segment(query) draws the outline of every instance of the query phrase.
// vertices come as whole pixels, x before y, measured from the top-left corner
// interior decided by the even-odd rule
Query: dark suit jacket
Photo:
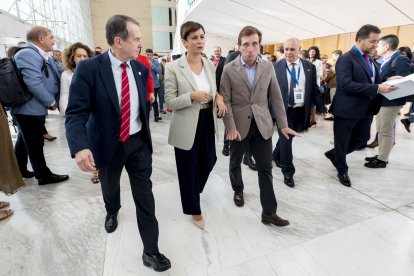
[[[236,52],[229,53],[226,58],[225,64],[223,65],[226,65],[237,58],[240,54],[240,51],[234,51]]]
[[[223,70],[226,60],[226,58],[222,57],[220,57],[220,59],[215,71],[216,79],[216,86],[219,92],[220,83]],[[209,60],[213,61],[213,58]]]
[[[397,52],[381,69],[381,82],[386,82],[389,77],[396,76],[406,76],[410,74],[412,69],[412,64],[408,57],[404,56]],[[403,106],[406,102],[406,97],[396,99],[392,100],[388,100],[386,97],[382,96],[383,100],[382,101],[382,106]],[[395,59],[395,67],[393,68],[392,64]]]
[[[66,134],[68,143],[72,157],[81,150],[86,149],[91,149],[98,169],[104,167],[112,157],[117,147],[119,140],[121,118],[120,111],[120,106],[108,52],[83,61],[78,64],[70,86],[69,101],[66,113]],[[139,98],[139,114],[142,124],[141,132],[144,138],[148,139],[151,152],[152,150],[151,139],[146,109],[146,100],[148,72],[146,67],[142,64],[135,60],[131,60],[131,64],[138,90]]]
[[[301,59],[303,66],[301,73],[305,73],[306,80],[305,83],[305,97],[304,99],[305,115],[302,122],[296,122],[298,126],[294,131],[302,131],[308,128],[308,119],[311,103],[312,102],[316,105],[317,111],[321,113],[326,113],[326,108],[323,103],[322,97],[317,84],[316,73],[316,69],[314,65],[308,61]],[[288,108],[289,94],[288,88],[289,90],[286,68],[287,61],[283,59],[274,64],[274,67],[284,102],[285,110],[289,109]]]
[[[376,97],[380,80],[380,76],[378,68],[375,65],[375,80],[373,85],[366,63],[353,48],[339,58],[336,64],[336,72],[337,90],[331,106],[330,111],[334,116],[350,119],[360,119],[367,115],[377,112],[379,111],[381,97]]]

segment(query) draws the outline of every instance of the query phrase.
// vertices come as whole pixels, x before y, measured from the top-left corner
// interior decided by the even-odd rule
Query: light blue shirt
[[[250,68],[244,61],[242,57],[241,58],[241,62],[243,66],[244,70],[247,75],[248,79],[249,87],[251,90],[253,87],[254,82],[255,78],[258,61],[258,57],[256,60],[255,64]]]

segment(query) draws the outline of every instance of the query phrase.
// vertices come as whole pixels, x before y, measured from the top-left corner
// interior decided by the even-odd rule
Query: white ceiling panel
[[[189,13],[184,21],[193,20],[203,24],[207,32],[227,38],[233,38],[235,42],[242,26],[251,25],[258,27],[263,33],[263,44],[283,42],[287,37],[296,37],[303,39],[325,36],[342,33],[355,32],[361,26],[368,23],[383,27],[387,27],[401,25],[414,24],[414,0],[254,0],[202,0],[193,11]]]

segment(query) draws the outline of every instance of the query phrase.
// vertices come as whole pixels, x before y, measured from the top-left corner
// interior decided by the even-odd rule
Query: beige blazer
[[[165,103],[168,108],[173,110],[173,113],[169,132],[168,143],[173,146],[185,150],[190,150],[194,143],[195,135],[199,116],[200,104],[198,101],[192,101],[190,97],[190,92],[199,90],[198,89],[185,54],[180,58],[167,64],[165,72]],[[215,76],[215,71],[213,63],[203,57],[203,67],[207,75],[211,87],[212,99],[214,99],[217,91]],[[216,135],[218,138],[218,132],[216,118],[216,109],[213,103],[213,110],[214,126]]]
[[[278,128],[283,128],[288,127],[284,105],[281,93],[276,77],[275,71],[272,63],[259,58],[258,61],[254,83],[251,90],[248,84],[248,78],[243,68],[240,56],[225,66],[223,72],[221,80],[220,93],[224,98],[224,102],[228,109],[228,113],[223,118],[227,130],[236,129],[240,133],[242,141],[247,135],[250,128],[251,120],[254,118],[260,132],[264,139],[268,139],[272,137],[274,130],[273,123],[268,104],[270,103],[276,116],[276,121]]]

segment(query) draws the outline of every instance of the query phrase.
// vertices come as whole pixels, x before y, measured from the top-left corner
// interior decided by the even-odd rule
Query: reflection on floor
[[[291,225],[284,228],[265,226],[260,221],[261,211],[256,173],[243,166],[246,205],[242,208],[234,207],[228,173],[228,158],[221,155],[222,141],[216,142],[218,161],[202,195],[202,208],[206,223],[206,230],[202,231],[193,225],[190,218],[182,214],[173,150],[167,143],[170,114],[166,114],[160,123],[151,122],[154,150],[153,161],[153,189],[156,200],[156,211],[160,226],[160,250],[171,259],[172,269],[162,274],[184,276],[209,275],[222,276],[241,275],[268,276],[272,275],[285,276],[302,275],[329,276],[414,275],[414,145],[412,137],[398,121],[396,142],[387,169],[368,169],[362,166],[364,157],[376,155],[377,150],[367,149],[348,155],[349,173],[353,184],[352,188],[346,188],[337,181],[335,169],[322,153],[332,147],[332,122],[319,119],[317,126],[294,140],[294,155],[296,188],[292,189],[283,184],[283,176],[277,167],[273,168],[275,190],[277,195],[280,216],[290,220]],[[99,185],[91,184],[90,174],[80,172],[69,155],[64,134],[64,119],[52,113],[47,119],[47,129],[59,139],[45,144],[45,154],[49,166],[55,173],[68,173],[71,179],[63,184],[39,186],[35,180],[27,180],[27,187],[11,197],[0,195],[0,200],[8,200],[15,211],[13,218],[0,223],[0,275],[28,275],[33,276],[60,275],[108,275],[119,276],[160,274],[143,266],[141,260],[142,246],[135,219],[135,210],[126,173],[122,177],[122,207],[119,214],[119,227],[114,233],[107,235],[103,225],[105,214]],[[224,125],[219,121],[221,138]]]

